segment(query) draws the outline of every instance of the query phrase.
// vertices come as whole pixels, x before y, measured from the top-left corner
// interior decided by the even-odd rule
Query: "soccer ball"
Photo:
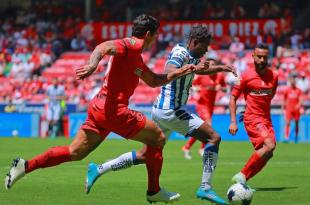
[[[12,136],[15,136],[13,137],[18,136],[19,133],[18,130],[13,130],[12,132]]]
[[[230,187],[229,188],[227,192],[227,197],[230,203],[234,205],[250,205],[253,196],[253,192],[250,187],[245,184],[241,183],[238,183],[234,184]]]

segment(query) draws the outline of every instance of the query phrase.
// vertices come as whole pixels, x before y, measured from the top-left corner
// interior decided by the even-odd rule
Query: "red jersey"
[[[285,106],[286,111],[295,111],[297,103],[298,105],[300,100],[300,99],[302,96],[302,92],[299,88],[289,86],[285,91],[284,95],[284,99],[286,102],[286,108]]]
[[[199,91],[199,98],[197,102],[197,103],[205,106],[211,110],[213,111],[214,106],[217,92],[216,90],[216,86],[219,85],[222,87],[226,86],[224,75],[220,73],[216,73],[218,74],[210,75],[200,75],[195,79],[194,84],[195,85],[199,86],[200,90]]]
[[[106,95],[106,101],[111,103],[112,105],[119,104],[123,104],[128,105],[129,99],[132,95],[139,82],[139,76],[137,76],[149,68],[144,64],[141,54],[143,44],[142,40],[133,37],[129,38],[120,39],[115,41],[115,45],[117,46],[117,52],[119,55],[111,57],[108,66],[107,74],[105,77],[104,84],[100,92],[100,94]]]
[[[260,76],[255,70],[255,68],[248,68],[241,76],[240,83],[239,85],[235,85],[232,91],[232,95],[238,98],[242,92],[246,101],[246,110],[244,116],[246,118],[250,116],[258,116],[270,119],[270,109],[271,101],[276,91],[277,86],[278,82],[278,78],[277,74],[270,69],[267,69],[266,73]]]

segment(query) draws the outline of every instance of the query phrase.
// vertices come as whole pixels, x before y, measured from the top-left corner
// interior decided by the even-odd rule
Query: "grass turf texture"
[[[139,143],[122,140],[106,140],[92,153],[82,161],[63,164],[57,167],[46,169],[37,170],[21,179],[11,190],[6,191],[2,183],[0,190],[0,205],[22,205],[26,204],[37,205],[97,205],[101,204],[112,205],[133,205],[148,204],[145,199],[147,176],[145,165],[140,165],[129,169],[116,172],[111,172],[103,176],[97,181],[89,195],[84,194],[84,183],[87,164],[92,161],[98,163],[115,157],[125,152],[142,147]],[[279,143],[275,152],[274,157],[264,170],[248,183],[258,191],[254,193],[252,205],[310,205],[310,159],[309,144],[285,144]],[[210,204],[209,202],[199,200],[195,197],[195,193],[200,183],[202,170],[201,159],[198,154],[198,142],[192,147],[193,160],[184,160],[181,148],[185,141],[169,141],[164,150],[164,165],[161,177],[161,185],[168,190],[177,191],[181,194],[181,199],[175,204],[184,205]],[[214,188],[221,196],[226,198],[226,192],[231,183],[231,177],[240,170],[252,152],[252,146],[247,142],[222,142],[217,167],[213,181]],[[18,156],[28,159],[38,154],[52,146],[69,144],[70,140],[59,138],[54,140],[48,139],[36,139],[0,138],[0,171],[2,180],[9,169],[12,159]]]

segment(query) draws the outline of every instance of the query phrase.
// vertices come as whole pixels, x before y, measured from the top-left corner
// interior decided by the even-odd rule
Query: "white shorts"
[[[200,127],[204,122],[201,118],[185,109],[185,106],[183,106],[178,109],[174,110],[165,110],[152,107],[152,119],[162,130],[166,136],[167,137],[174,131],[179,133],[185,136],[192,134],[192,132]]]
[[[50,121],[52,120],[57,121],[60,119],[61,115],[61,107],[60,105],[58,106],[48,106],[47,115],[47,120]]]

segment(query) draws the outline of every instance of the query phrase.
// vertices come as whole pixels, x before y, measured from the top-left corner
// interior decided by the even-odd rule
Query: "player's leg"
[[[227,204],[224,199],[220,198],[212,188],[212,178],[216,167],[218,155],[219,146],[221,139],[220,137],[210,125],[206,122],[204,122],[199,128],[193,131],[192,136],[193,136],[202,142],[206,144],[204,149],[203,156],[203,170],[201,183],[200,187],[196,193],[197,197],[199,198],[208,200],[214,202],[218,204]]]
[[[5,185],[6,189],[11,188],[14,183],[19,179],[25,175],[37,169],[41,168],[45,168],[55,166],[62,163],[70,161],[80,160],[87,156],[88,154],[100,144],[102,140],[101,136],[92,131],[80,129],[72,143],[68,146],[58,146],[49,148],[48,150],[37,156],[29,160],[25,160],[21,158],[18,158],[14,160],[11,168],[5,179]]]
[[[52,123],[53,117],[53,112],[50,106],[48,106],[47,110],[47,114],[48,128],[47,135],[50,136],[51,136],[52,132],[52,127],[53,121]]]
[[[299,130],[299,126],[300,112],[298,111],[296,111],[294,116],[295,124],[295,140],[294,138],[295,143],[298,143],[298,138]]]
[[[214,113],[210,112],[205,112],[205,115],[201,118],[206,122],[212,127],[212,114]],[[201,142],[200,149],[198,151],[201,157],[203,157],[204,151],[206,144],[205,142]]]
[[[153,119],[159,124],[163,127],[169,128],[169,129],[180,133],[186,136],[192,136],[194,137],[202,142],[207,143],[205,150],[205,153],[203,161],[203,175],[201,184],[204,187],[199,189],[196,195],[200,198],[209,200],[216,203],[221,204],[226,204],[225,200],[221,199],[211,188],[206,182],[211,182],[212,175],[216,164],[217,155],[218,147],[220,140],[220,136],[213,130],[211,126],[196,115],[188,111],[183,107],[179,109],[171,111],[165,111],[157,110],[154,113]]]
[[[61,106],[59,105],[55,105],[57,106],[54,106],[53,118],[52,131],[51,137],[56,137],[58,134],[60,125],[59,125],[61,114]]]
[[[299,120],[295,120],[295,143],[298,143],[298,139],[299,127]]]
[[[272,158],[275,147],[276,146],[274,140],[271,138],[266,138],[264,141],[263,146],[255,151],[248,161],[247,163],[241,171],[241,173],[245,175],[246,181],[247,181],[253,177],[264,168],[268,161]]]
[[[171,202],[176,201],[180,198],[180,194],[178,193],[166,191],[165,189],[161,188],[159,183],[159,179],[161,172],[163,160],[162,150],[166,142],[166,138],[163,132],[157,127],[153,121],[147,120],[146,121],[145,129],[141,130],[132,140],[139,141],[147,145],[143,149],[138,152],[137,157],[140,162],[145,161],[148,173],[148,181],[147,200],[150,202]]]
[[[290,111],[286,111],[285,118],[285,138],[284,142],[287,143],[289,142],[290,128],[290,123],[292,119],[291,113]]]
[[[166,139],[164,135],[160,129],[156,126],[154,122],[149,120],[142,114],[138,112],[129,109],[121,114],[126,114],[126,120],[122,126],[120,123],[114,125],[116,130],[111,129],[117,133],[126,138],[144,143],[146,146],[144,150],[144,153],[140,154],[135,152],[130,152],[123,154],[117,158],[111,161],[98,166],[96,165],[98,171],[104,174],[111,170],[115,171],[127,168],[133,165],[145,162],[147,167],[148,175],[148,183],[147,200],[157,202],[157,201],[166,202],[170,202],[178,200],[180,196],[178,193],[170,192],[164,190],[160,188],[159,183],[159,177],[161,172],[163,160],[162,153],[162,149],[165,143]],[[85,191],[89,191],[93,183],[89,183],[88,189]],[[127,112],[131,112],[130,113],[131,118],[128,120]]]
[[[249,130],[249,126],[247,124],[246,127],[247,131],[253,144],[255,148],[255,151],[249,159],[248,161],[241,171],[232,178],[233,182],[240,182],[244,183],[253,177],[260,171],[261,171],[268,161],[272,158],[274,149],[275,149],[276,145],[274,131],[270,122],[266,124],[259,124],[255,126],[257,128],[254,130]]]

